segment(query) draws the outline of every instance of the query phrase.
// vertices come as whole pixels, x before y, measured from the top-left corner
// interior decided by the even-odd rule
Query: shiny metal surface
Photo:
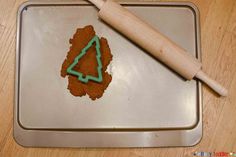
[[[97,10],[92,6],[84,2],[44,2],[28,2],[21,6],[18,13],[16,81],[16,102],[15,106],[14,131],[15,139],[20,143],[26,146],[88,147],[143,147],[166,146],[184,146],[196,144],[201,137],[201,93],[200,84],[195,81],[187,82],[147,54],[142,50],[101,21],[97,19]],[[101,99],[93,102],[88,97],[78,98],[72,96],[67,90],[67,80],[60,77],[60,69],[69,47],[68,39],[72,36],[77,27],[82,27],[91,23],[99,36],[103,36],[107,38],[114,57],[109,70],[113,77],[112,82]],[[124,2],[126,7],[153,25],[159,28],[161,32],[165,34],[193,54],[199,57],[200,53],[198,13],[195,7],[188,3],[148,3],[136,2],[128,3]]]

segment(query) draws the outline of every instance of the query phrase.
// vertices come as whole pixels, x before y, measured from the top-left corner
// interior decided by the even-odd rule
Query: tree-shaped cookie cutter
[[[103,81],[102,72],[102,67],[101,56],[100,45],[99,38],[96,34],[89,42],[86,47],[82,49],[81,53],[75,58],[73,63],[67,68],[67,73],[73,75],[78,76],[78,80],[84,83],[88,83],[89,80],[94,81],[100,83]],[[92,75],[87,75],[84,77],[83,78],[83,74],[72,69],[77,65],[77,64],[81,58],[85,55],[89,48],[92,47],[92,46],[95,41],[96,47],[96,58],[98,65],[97,69],[98,75],[98,77],[90,76]]]

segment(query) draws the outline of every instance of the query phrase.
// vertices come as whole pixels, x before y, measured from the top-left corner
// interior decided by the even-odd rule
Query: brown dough
[[[103,81],[100,83],[90,81],[86,84],[79,81],[77,77],[78,76],[69,75],[67,73],[67,69],[73,62],[76,56],[78,56],[81,52],[82,50],[95,35],[94,27],[90,25],[83,28],[81,28],[77,29],[76,33],[74,34],[73,39],[70,39],[69,43],[72,44],[65,60],[63,63],[61,70],[61,76],[65,78],[68,75],[68,90],[69,88],[71,94],[75,96],[85,96],[87,93],[91,99],[94,100],[98,98],[101,98],[105,90],[106,90],[112,79],[112,76],[108,73],[106,72],[107,68],[107,67],[110,63],[112,59],[112,55],[107,41],[103,36],[100,40],[100,49],[101,53],[102,69]],[[95,45],[93,45],[81,59],[75,67],[74,70],[78,71],[86,75],[98,76],[97,70],[97,66],[96,53]]]

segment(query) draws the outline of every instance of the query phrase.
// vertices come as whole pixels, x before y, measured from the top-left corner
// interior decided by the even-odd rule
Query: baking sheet
[[[97,18],[97,10],[89,4],[82,2],[77,3],[64,2],[29,2],[20,8],[18,26],[18,44],[17,79],[16,84],[18,96],[16,100],[17,116],[16,120],[21,128],[29,130],[79,131],[95,131],[104,130],[104,136],[106,131],[114,131],[125,130],[129,131],[166,130],[188,130],[195,129],[201,125],[200,104],[201,106],[199,84],[195,81],[186,81],[147,54],[141,49],[122,36]],[[78,27],[83,27],[90,24],[93,25],[98,35],[103,36],[107,38],[114,57],[111,65],[107,70],[112,74],[113,78],[112,82],[101,99],[93,102],[87,97],[80,98],[74,97],[67,91],[67,80],[60,77],[60,69],[63,61],[69,48],[68,40],[73,34]],[[198,29],[198,22],[196,10],[188,3],[134,3],[124,3],[124,6],[156,27],[166,35],[197,57],[200,55],[200,48]],[[198,128],[198,134],[202,130]]]

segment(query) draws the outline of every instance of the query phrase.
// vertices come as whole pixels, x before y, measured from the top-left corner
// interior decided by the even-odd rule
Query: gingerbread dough
[[[67,69],[73,62],[76,56],[78,56],[81,51],[95,35],[96,34],[94,30],[93,26],[90,25],[83,28],[78,28],[72,39],[70,39],[69,43],[72,44],[65,60],[63,63],[61,70],[61,75],[64,79],[67,75],[68,75],[68,86],[68,90],[69,88],[71,94],[75,96],[85,96],[87,93],[91,99],[95,100],[102,97],[105,90],[106,90],[112,79],[112,76],[107,72],[106,71],[108,66],[112,60],[112,56],[108,43],[106,39],[102,37],[100,40],[101,61],[103,66],[102,71],[103,81],[100,83],[90,81],[86,84],[79,81],[77,77],[72,75],[69,75],[67,74]],[[93,45],[81,59],[75,67],[74,70],[78,71],[86,75],[98,76],[97,69],[96,69],[98,65],[97,63],[96,56],[96,52],[95,45]]]

